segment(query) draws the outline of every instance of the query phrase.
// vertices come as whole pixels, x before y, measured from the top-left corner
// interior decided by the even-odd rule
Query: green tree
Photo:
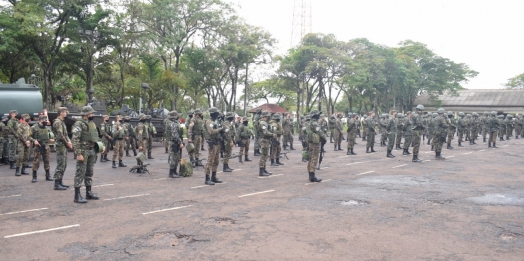
[[[508,82],[504,85],[509,89],[524,89],[524,73],[508,79]]]

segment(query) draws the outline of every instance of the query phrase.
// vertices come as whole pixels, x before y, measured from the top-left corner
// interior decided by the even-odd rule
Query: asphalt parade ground
[[[148,159],[150,174],[133,174],[128,171],[136,162],[134,157],[124,157],[125,168],[112,169],[110,162],[96,164],[92,190],[100,196],[100,200],[91,200],[86,204],[73,203],[74,190],[53,191],[54,182],[46,181],[42,163],[37,183],[31,183],[31,175],[15,176],[8,166],[0,166],[0,260],[7,260],[514,260],[524,260],[524,139],[513,139],[497,143],[498,149],[491,149],[481,141],[476,145],[465,144],[452,150],[443,150],[442,154],[447,160],[435,160],[429,145],[421,144],[420,163],[411,163],[412,156],[402,156],[402,150],[394,150],[395,159],[386,158],[386,148],[376,144],[377,153],[365,154],[365,142],[357,137],[356,156],[346,156],[346,150],[334,152],[332,144],[327,143],[325,157],[316,175],[324,180],[320,183],[309,183],[306,163],[301,163],[301,147],[294,137],[297,150],[288,153],[289,160],[282,158],[283,166],[266,168],[274,174],[269,177],[258,177],[258,157],[249,156],[253,161],[240,164],[237,159],[230,160],[231,173],[217,173],[224,183],[205,187],[203,168],[198,168],[191,177],[174,179],[168,178],[167,155],[161,143],[154,143],[153,160]],[[75,166],[71,152],[63,184],[72,185]],[[54,152],[51,156],[51,174],[56,164]],[[201,158],[207,158],[207,149]]]

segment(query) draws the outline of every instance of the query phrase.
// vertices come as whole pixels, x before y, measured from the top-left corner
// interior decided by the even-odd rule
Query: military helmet
[[[47,115],[39,115],[39,120],[45,120],[49,117]]]
[[[29,118],[30,118],[29,114],[22,114],[21,117],[22,119]]]
[[[476,117],[479,116],[477,112],[473,112],[472,115]]]
[[[342,118],[343,117],[342,113],[338,113],[337,116],[338,118]]]
[[[272,114],[268,111],[264,110],[263,112],[262,110],[261,117],[270,117],[271,115]]]
[[[277,114],[273,114],[271,117],[272,120],[279,120],[280,118],[281,117]]]
[[[320,115],[320,112],[318,110],[314,110],[310,112],[310,114],[311,116]]]
[[[498,113],[496,111],[492,111],[491,114],[493,116],[494,116]]]
[[[142,113],[140,114],[139,114],[138,118],[139,120],[143,120],[146,119],[146,115]]]
[[[186,149],[188,153],[188,154],[192,154],[195,150],[195,146],[194,143],[190,142],[192,143],[188,143],[186,147]]]
[[[448,116],[452,116],[453,114],[453,112],[452,111],[448,111],[447,114]]]
[[[416,109],[419,110],[424,110],[424,106],[420,104],[416,106]]]
[[[509,114],[508,113],[507,118],[513,118],[513,115]]]
[[[198,114],[202,115],[202,111],[199,109],[197,109],[193,111],[194,116],[195,115]]]
[[[446,112],[445,111],[444,108],[439,108],[437,111],[438,114],[442,114]]]
[[[366,113],[365,115],[364,113],[363,118],[367,118],[368,117]]]
[[[235,113],[231,112],[227,112],[225,115],[225,118],[234,118],[235,117]]]
[[[436,118],[438,115],[438,113],[434,113],[432,114],[433,118]]]
[[[171,111],[168,113],[168,118],[173,119],[175,119],[179,117],[179,115],[177,111],[175,110]]]
[[[211,113],[219,113],[219,111],[216,107],[212,107],[208,109],[208,112]]]
[[[10,114],[14,114],[12,113],[17,114],[18,114],[17,110],[12,110],[11,109]]]
[[[305,118],[306,121],[308,121],[312,118],[311,117],[310,115],[306,115]]]
[[[471,114],[467,114],[466,117],[469,117],[467,118],[471,117]]]
[[[459,112],[458,115],[462,117],[463,116],[465,116],[464,112]]]
[[[397,118],[403,118],[404,116],[402,113],[398,113],[397,116]]]
[[[249,117],[244,117],[243,116],[242,121],[249,121],[252,119]],[[301,116],[301,118],[302,118],[302,117]]]
[[[90,106],[84,106],[81,110],[81,114],[84,115],[86,115],[97,112]]]

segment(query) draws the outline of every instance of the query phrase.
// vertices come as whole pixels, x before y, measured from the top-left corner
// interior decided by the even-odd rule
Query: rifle
[[[229,159],[227,160],[237,158],[240,158],[244,155],[238,154],[240,155],[233,155],[230,157],[225,159]],[[241,161],[239,162],[243,164],[243,162]]]
[[[324,144],[326,143],[322,143],[320,152],[319,163],[317,167],[317,170],[320,170],[320,166],[322,162],[324,155]]]
[[[151,164],[148,164],[150,163],[143,165],[137,165],[132,167],[129,172],[138,173],[145,173],[152,174],[148,171],[147,166]]]
[[[194,159],[189,161],[192,163],[193,163],[195,167],[200,167],[204,168],[204,165],[202,164],[202,160],[206,160],[204,159]]]
[[[285,158],[289,160],[288,156],[286,155],[290,152],[281,152],[280,155],[284,155]]]

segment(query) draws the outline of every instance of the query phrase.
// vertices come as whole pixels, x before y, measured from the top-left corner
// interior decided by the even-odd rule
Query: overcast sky
[[[356,38],[366,38],[375,43],[394,47],[401,41],[408,39],[424,43],[437,54],[458,63],[464,63],[480,73],[464,87],[472,89],[486,89],[501,88],[508,79],[524,72],[524,0],[434,0],[430,1],[420,0],[310,0],[312,7],[312,29],[314,33],[335,34],[338,40],[346,41]],[[262,27],[271,33],[278,41],[278,53],[283,54],[290,46],[294,3],[301,0],[230,0],[239,6],[238,13],[250,24]]]

